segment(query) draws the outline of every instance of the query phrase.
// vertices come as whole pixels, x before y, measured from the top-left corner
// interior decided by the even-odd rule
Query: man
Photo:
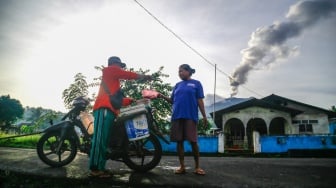
[[[105,171],[106,159],[106,153],[109,146],[110,134],[111,127],[114,126],[114,121],[116,117],[120,111],[116,105],[111,104],[109,95],[117,93],[120,89],[120,80],[123,79],[128,79],[126,80],[135,79],[150,80],[152,76],[138,74],[130,71],[126,71],[122,68],[126,67],[126,64],[121,61],[119,57],[113,56],[108,59],[108,66],[102,70],[102,83],[99,89],[98,95],[96,99],[95,103],[93,107],[94,119],[94,132],[93,136],[89,162],[90,176],[103,178],[112,176]],[[128,98],[122,98],[122,105],[124,106],[129,105],[134,99]]]

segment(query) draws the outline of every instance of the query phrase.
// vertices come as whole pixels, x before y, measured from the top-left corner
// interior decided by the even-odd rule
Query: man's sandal
[[[186,172],[185,168],[180,168],[178,169],[177,169],[173,172],[176,174],[185,174]]]
[[[199,175],[205,175],[206,174],[204,170],[200,168],[196,168],[198,169],[195,169],[194,174]]]
[[[94,178],[110,178],[111,176],[111,174],[105,171],[98,171],[94,172],[95,171],[91,172],[90,173],[88,176]]]

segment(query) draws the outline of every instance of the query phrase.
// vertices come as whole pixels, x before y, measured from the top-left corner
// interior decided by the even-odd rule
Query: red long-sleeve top
[[[116,93],[120,88],[120,80],[124,79],[126,80],[135,79],[139,76],[136,73],[128,71],[123,70],[123,69],[116,65],[112,65],[107,67],[102,70],[102,78],[112,94]],[[107,108],[114,112],[115,114],[119,114],[119,110],[115,109],[111,104],[109,99],[109,95],[107,94],[102,86],[100,86],[97,98],[96,97],[95,103],[92,110],[96,110],[100,108]],[[124,98],[123,101],[122,105],[124,106],[128,105],[132,102],[132,98]]]

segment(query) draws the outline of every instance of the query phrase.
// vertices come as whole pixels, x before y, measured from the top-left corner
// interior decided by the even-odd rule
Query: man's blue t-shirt
[[[198,99],[203,98],[204,98],[204,95],[203,88],[200,82],[197,80],[189,79],[191,80],[184,80],[176,84],[173,90],[171,98],[173,102],[172,119],[172,120],[181,119],[191,119],[197,122],[198,120]]]

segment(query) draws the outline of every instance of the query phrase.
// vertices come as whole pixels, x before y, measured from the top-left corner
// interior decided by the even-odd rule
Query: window
[[[292,120],[292,124],[300,124],[302,122],[299,120]]]
[[[313,124],[318,124],[318,120],[292,120],[292,124],[300,125],[299,126],[299,134],[312,134],[313,132]]]
[[[313,133],[313,129],[312,124],[300,124],[299,127],[299,133],[302,134],[309,134]]]
[[[305,132],[305,124],[300,124],[299,127],[299,131],[300,133]]]
[[[310,125],[311,124],[315,123],[316,125],[318,122],[318,120],[309,120]]]

